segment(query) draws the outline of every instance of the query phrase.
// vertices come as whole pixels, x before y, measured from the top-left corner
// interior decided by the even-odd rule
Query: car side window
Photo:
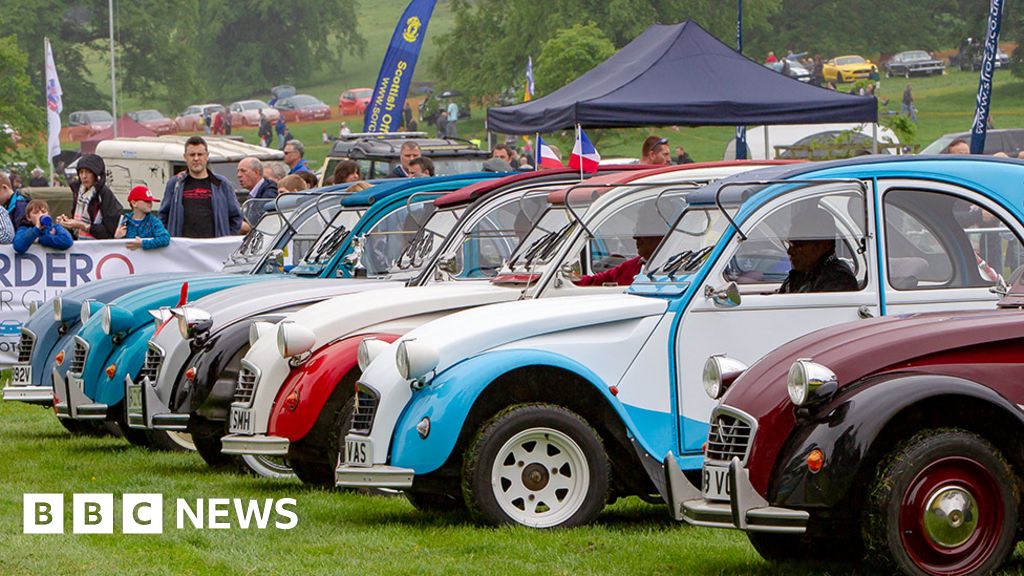
[[[594,236],[588,242],[585,263],[590,274],[597,274],[614,268],[629,260],[653,251],[668,232],[672,224],[679,216],[684,206],[682,194],[664,194],[655,206],[656,197],[647,198],[623,208],[602,222],[593,230]],[[645,243],[653,245],[643,250]]]
[[[851,191],[830,193],[808,197],[780,206],[757,223],[747,234],[747,239],[738,243],[723,272],[724,279],[741,285],[754,285],[750,291],[754,293],[779,292],[787,293],[806,292],[855,291],[866,287],[868,264],[865,253],[866,217],[864,193]]]
[[[889,285],[898,290],[950,289],[993,286],[1001,279],[1009,279],[1015,269],[1024,264],[1024,249],[1017,234],[999,217],[975,202],[952,194],[922,190],[890,190],[883,199],[886,228],[886,266]]]

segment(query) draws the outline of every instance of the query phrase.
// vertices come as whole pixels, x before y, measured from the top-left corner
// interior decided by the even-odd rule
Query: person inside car
[[[859,289],[857,279],[847,264],[836,256],[836,227],[834,218],[822,208],[810,208],[797,213],[790,228],[787,244],[787,252],[792,267],[778,291],[779,294],[854,291]]]
[[[643,266],[650,258],[668,231],[668,224],[651,210],[638,216],[633,236],[637,250],[637,256],[627,260],[612,268],[596,274],[582,276],[574,283],[578,286],[601,286],[610,285],[627,286],[632,284],[635,276],[640,273]]]

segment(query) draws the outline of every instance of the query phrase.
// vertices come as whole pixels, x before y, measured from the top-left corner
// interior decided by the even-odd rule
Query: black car
[[[931,75],[935,74],[942,75],[945,71],[945,63],[932,57],[928,52],[921,50],[914,50],[897,53],[885,65],[886,77],[901,76],[908,78],[912,75]]]
[[[324,163],[325,167],[321,179],[321,183],[331,176],[338,162],[345,160],[352,160],[360,163],[360,173],[364,179],[386,178],[400,162],[401,147],[405,142],[412,141],[419,145],[422,156],[429,158],[433,161],[437,176],[458,174],[481,171],[484,162],[489,156],[489,152],[482,150],[467,140],[455,138],[429,138],[425,132],[401,132],[397,133],[362,133],[352,134],[334,141],[330,152]]]

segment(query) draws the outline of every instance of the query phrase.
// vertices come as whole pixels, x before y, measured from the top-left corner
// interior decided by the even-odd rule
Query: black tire
[[[344,459],[344,437],[351,427],[355,400],[354,395],[337,408],[331,409],[327,406],[305,438],[301,442],[301,448],[290,453],[289,462],[295,474],[303,483],[324,488],[335,488],[335,469]]]
[[[904,70],[904,77],[905,79],[909,79],[911,77],[910,70],[909,68],[908,68]]]
[[[125,422],[118,420],[117,424],[123,438],[133,445],[143,447],[151,447],[151,438],[148,430],[131,428]]]
[[[214,422],[190,426],[193,442],[198,453],[209,466],[216,468],[238,468],[241,464],[237,457],[223,453],[221,440],[224,435],[223,426],[217,427]],[[192,419],[197,418],[193,414]]]
[[[151,448],[164,451],[181,452],[187,452],[195,450],[194,440],[186,434],[167,431],[165,430],[150,430]]]
[[[1001,566],[1014,549],[1020,497],[1015,474],[1004,457],[989,441],[974,433],[958,429],[934,429],[921,432],[896,446],[881,462],[870,490],[862,526],[862,532],[869,560],[885,570],[898,570],[906,574],[942,574],[946,575],[989,574]]]
[[[106,430],[92,422],[62,418],[57,418],[61,425],[73,436],[101,436],[105,434]]]
[[[508,407],[489,420],[475,435],[464,455],[462,486],[466,506],[475,517],[490,524],[518,524],[539,528],[571,527],[588,524],[596,519],[608,500],[610,467],[600,436],[583,418],[566,408],[549,404],[522,404]],[[503,465],[508,466],[509,473],[501,472]],[[492,483],[492,474],[498,477]]]

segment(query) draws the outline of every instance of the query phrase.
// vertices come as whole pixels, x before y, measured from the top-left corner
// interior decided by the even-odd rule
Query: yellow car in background
[[[848,55],[833,58],[824,63],[822,70],[823,76],[825,81],[838,83],[847,82],[852,82],[862,79],[868,79],[873,72],[877,75],[878,68],[870,61],[856,55]]]

